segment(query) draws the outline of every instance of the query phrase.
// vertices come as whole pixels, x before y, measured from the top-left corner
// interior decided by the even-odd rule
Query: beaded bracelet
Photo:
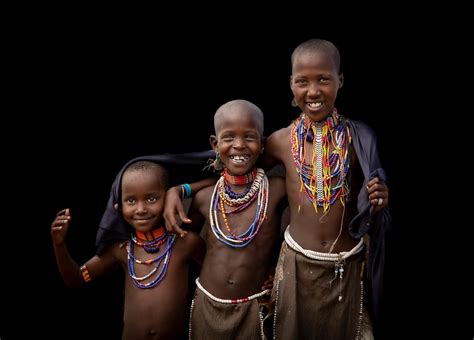
[[[187,198],[193,197],[192,196],[192,191],[191,186],[187,183],[181,185],[182,195],[182,199]]]
[[[91,277],[85,265],[83,265],[80,267],[80,271],[84,280],[86,283],[91,281]]]

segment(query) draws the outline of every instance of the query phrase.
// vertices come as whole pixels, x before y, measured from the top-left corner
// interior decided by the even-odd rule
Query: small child
[[[124,172],[121,180],[120,201],[114,205],[127,223],[132,234],[129,240],[122,242],[118,241],[110,245],[99,255],[93,257],[80,267],[72,258],[67,249],[65,240],[71,218],[69,209],[60,210],[52,224],[51,234],[58,267],[64,281],[68,287],[78,287],[101,276],[118,263],[127,274],[125,281],[125,295],[123,339],[148,339],[152,337],[162,339],[177,339],[184,336],[186,328],[185,322],[188,275],[188,266],[192,259],[201,264],[204,257],[205,249],[204,241],[196,233],[190,233],[181,239],[165,230],[162,218],[166,190],[168,186],[168,174],[162,166],[148,161],[139,161],[128,166]]]
[[[201,225],[205,217],[207,251],[200,275],[196,282],[198,287],[191,307],[190,338],[197,339],[264,339],[263,314],[258,300],[270,293],[265,281],[272,275],[277,256],[280,226],[280,203],[284,203],[286,195],[284,180],[281,176],[268,178],[263,170],[256,167],[256,163],[263,150],[263,114],[257,106],[245,100],[235,100],[222,105],[214,115],[215,135],[210,137],[211,145],[216,153],[215,170],[224,170],[216,185],[207,187],[197,192],[192,202],[189,213],[193,225]],[[171,188],[179,195],[181,186]]]

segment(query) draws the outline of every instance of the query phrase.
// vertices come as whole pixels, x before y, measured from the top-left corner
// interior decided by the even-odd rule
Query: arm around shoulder
[[[263,154],[260,159],[260,164],[265,170],[269,170],[280,162],[281,162],[281,154],[282,150],[281,141],[286,134],[286,128],[275,131],[266,140]]]
[[[190,184],[186,184],[175,186],[169,189],[166,194],[164,213],[163,214],[165,221],[165,225],[168,231],[184,236],[188,232],[181,228],[176,217],[178,215],[182,222],[188,224],[192,224],[192,219],[188,218],[184,210],[183,203],[183,199],[192,197],[201,190],[206,187],[215,184],[217,180],[217,177],[210,177]]]

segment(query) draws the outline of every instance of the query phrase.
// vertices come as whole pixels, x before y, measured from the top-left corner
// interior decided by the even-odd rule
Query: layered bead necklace
[[[136,286],[143,289],[155,287],[165,277],[170,258],[173,245],[177,236],[166,231],[164,226],[153,231],[153,233],[143,233],[137,232],[137,236],[132,235],[131,239],[126,245],[127,253],[129,274]],[[161,244],[166,244],[163,253],[152,259],[144,260],[137,259],[134,255],[134,246],[143,247],[147,253],[154,253],[159,252]],[[137,276],[135,272],[135,263],[141,265],[154,266],[149,273],[143,276]],[[152,280],[146,283],[141,282],[153,276],[154,274],[155,276]]]
[[[223,174],[216,184],[212,195],[209,216],[211,229],[218,240],[231,247],[236,248],[245,247],[254,239],[266,217],[268,202],[268,179],[263,169],[255,169],[249,174],[242,176],[230,176],[225,168]],[[254,220],[244,232],[238,235],[232,230],[227,218],[227,214],[232,214],[240,212],[250,206],[255,199],[257,199],[257,206]],[[240,185],[247,185],[246,189],[242,194],[235,193],[231,190],[230,183]],[[220,226],[217,213],[220,209],[228,236]],[[226,211],[226,206],[232,207]]]
[[[301,194],[303,190],[317,213],[319,207],[323,207],[324,215],[328,212],[331,205],[339,198],[344,206],[345,199],[349,192],[349,187],[346,179],[350,163],[349,148],[352,141],[349,126],[344,122],[344,117],[338,114],[335,108],[333,112],[324,122],[314,122],[303,114],[296,120],[291,131],[291,150],[296,170],[300,178],[300,190],[298,212],[301,207]],[[312,153],[311,164],[305,163],[306,149],[306,141],[312,143]],[[333,151],[329,152],[332,144]]]

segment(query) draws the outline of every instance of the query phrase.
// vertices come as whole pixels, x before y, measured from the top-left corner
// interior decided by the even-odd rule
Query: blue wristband
[[[182,187],[184,194],[184,198],[188,198],[192,197],[192,193],[191,186],[187,183],[183,184],[182,183]]]

